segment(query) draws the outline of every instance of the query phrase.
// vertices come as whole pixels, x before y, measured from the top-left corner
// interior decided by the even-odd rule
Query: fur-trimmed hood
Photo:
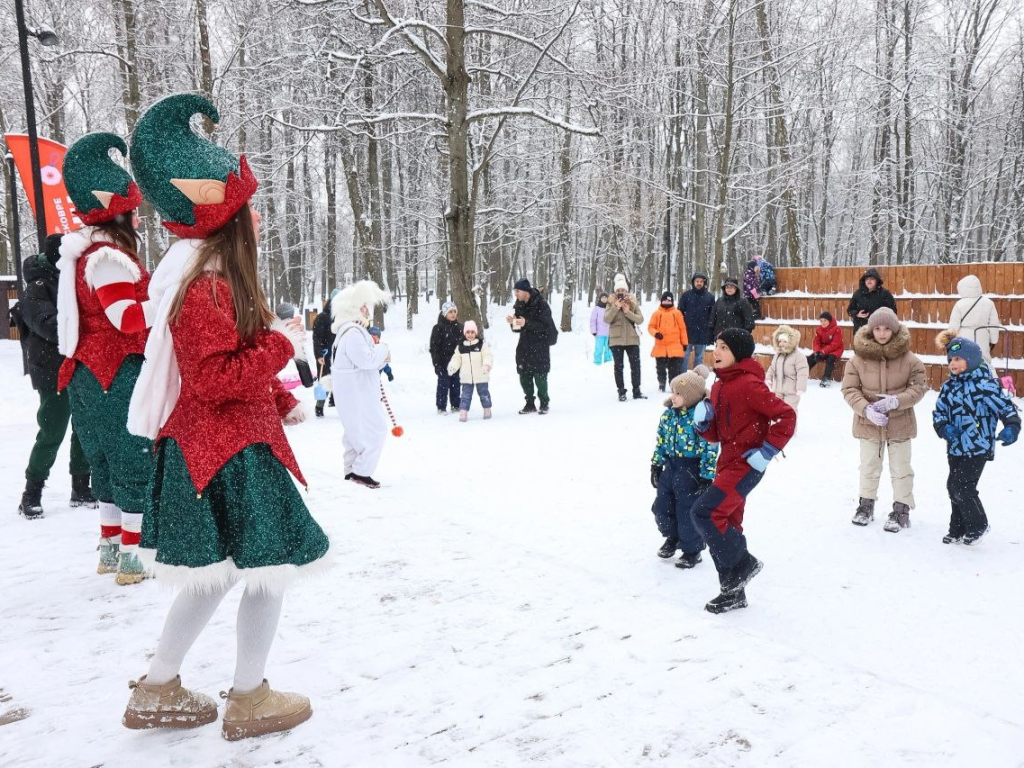
[[[364,305],[370,308],[379,305],[387,305],[390,301],[390,295],[371,280],[361,280],[341,290],[331,301],[332,332],[336,333],[342,324],[346,322],[357,322],[367,327],[371,319],[363,316],[361,310]]]
[[[910,332],[906,325],[901,324],[898,332],[894,334],[890,341],[884,345],[880,344],[875,340],[869,327],[864,325],[855,335],[853,343],[854,351],[858,356],[868,360],[893,360],[900,357],[909,350],[911,341]]]
[[[787,355],[797,350],[801,339],[801,334],[799,330],[788,325],[780,325],[772,335],[772,346],[777,354]]]
[[[939,332],[935,339],[936,346],[944,356],[946,354],[946,350],[950,342],[958,335],[957,332],[951,329],[946,329]]]

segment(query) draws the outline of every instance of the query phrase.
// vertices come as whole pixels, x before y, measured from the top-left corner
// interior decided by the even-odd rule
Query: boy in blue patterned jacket
[[[714,480],[718,449],[698,434],[694,427],[693,409],[705,396],[705,380],[710,372],[703,364],[671,380],[671,397],[665,403],[667,409],[659,419],[656,446],[651,465],[651,482],[657,493],[652,509],[660,533],[667,538],[657,554],[664,559],[672,558],[678,548],[683,551],[675,566],[689,570],[702,561],[701,553],[705,545],[692,517],[691,509],[698,496]]]
[[[933,425],[939,437],[946,440],[949,469],[947,487],[952,507],[949,531],[942,541],[947,544],[960,542],[971,546],[989,530],[988,520],[978,493],[977,486],[987,461],[993,460],[996,440],[1007,446],[1016,442],[1022,424],[1016,407],[1001,389],[984,362],[980,347],[972,341],[943,332],[937,338],[938,345],[945,348],[951,375],[942,386],[933,414]],[[999,418],[1003,423],[1003,429],[996,433]]]

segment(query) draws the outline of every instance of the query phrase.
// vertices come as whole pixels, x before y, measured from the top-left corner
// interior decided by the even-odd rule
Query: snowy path
[[[511,335],[496,329],[495,420],[464,424],[434,415],[424,320],[415,335],[391,330],[397,379],[389,394],[407,434],[389,443],[379,474],[386,487],[375,493],[337,480],[340,425],[334,412],[289,432],[311,485],[309,505],[331,536],[337,564],[328,577],[303,584],[289,594],[268,672],[272,684],[311,695],[315,717],[292,733],[228,745],[215,726],[184,733],[133,733],[119,726],[130,680],[143,673],[172,595],[154,582],[119,590],[109,578],[94,576],[95,514],[66,508],[65,453],[44,496],[48,517],[31,525],[9,514],[0,543],[4,588],[0,594],[0,688],[12,699],[0,708],[28,707],[29,717],[0,728],[0,766],[124,765],[345,766],[681,765],[1024,766],[1024,661],[1020,652],[1024,448],[1009,449],[987,469],[981,485],[994,530],[976,549],[941,545],[948,514],[942,446],[927,428],[915,444],[918,506],[911,529],[896,535],[850,526],[856,486],[856,449],[839,389],[811,389],[801,407],[798,436],[752,497],[747,529],[752,549],[767,565],[749,589],[750,609],[714,618],[701,609],[718,587],[709,559],[688,573],[659,560],[647,468],[660,401],[615,403],[610,366],[597,370],[585,357],[589,336],[563,334],[555,351],[551,416],[519,417]],[[0,341],[0,490],[13,511],[31,438],[34,394],[16,373],[17,347]],[[185,684],[213,694],[231,685],[235,590],[197,643],[182,669]],[[645,356],[645,390],[653,392],[653,364]],[[933,395],[917,413],[926,427]],[[891,501],[884,483],[880,508]]]

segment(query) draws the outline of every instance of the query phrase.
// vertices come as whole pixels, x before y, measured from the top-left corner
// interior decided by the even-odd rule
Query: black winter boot
[[[324,418],[324,401],[317,401],[315,405],[315,418]]]
[[[618,400],[621,402],[625,402],[627,399],[626,393],[624,390],[620,390],[618,394]]]
[[[763,563],[748,552],[737,566],[724,572],[720,577],[721,593],[726,594],[740,591],[763,569]]]
[[[683,553],[677,562],[675,563],[675,567],[683,569],[689,569],[693,568],[702,561],[702,556],[700,552],[691,554]]]
[[[910,527],[910,520],[909,515],[910,509],[908,505],[898,502],[894,502],[893,509],[883,527],[886,532],[898,532],[903,529]]]
[[[965,545],[970,546],[976,543],[981,538],[988,533],[990,529],[987,524],[981,531],[968,533],[962,537],[962,543]]]
[[[667,559],[673,557],[678,547],[678,539],[674,537],[667,537],[657,554],[660,558]]]
[[[647,396],[643,394],[640,390],[634,390],[632,395],[633,399],[647,399]]]
[[[94,496],[90,487],[90,475],[76,475],[72,477],[72,490],[69,504],[72,508],[83,507],[93,509],[97,509],[99,505],[98,501]]]
[[[858,507],[851,521],[854,525],[864,526],[868,525],[874,518],[874,512],[875,500],[872,499],[860,498]]]
[[[45,483],[41,481],[26,480],[26,484],[19,507],[19,513],[29,520],[38,519],[44,517],[44,511],[41,505],[41,493]]]
[[[705,610],[713,614],[719,614],[738,609],[746,608],[748,604],[746,600],[744,589],[731,593],[723,593],[710,601],[705,606]]]

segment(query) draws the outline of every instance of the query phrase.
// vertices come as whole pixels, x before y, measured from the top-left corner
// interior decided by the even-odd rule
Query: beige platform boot
[[[148,684],[145,676],[129,683],[132,694],[122,720],[123,725],[130,729],[171,728],[193,728],[208,724],[216,720],[218,715],[218,708],[215,700],[204,694],[192,691],[181,686],[180,675],[170,682],[160,685]]]
[[[312,713],[309,699],[299,694],[273,691],[270,687],[265,678],[261,686],[252,692],[244,694],[236,693],[233,688],[227,693],[221,691],[221,697],[227,700],[222,725],[222,733],[225,739],[232,741],[287,730],[309,719]]]

